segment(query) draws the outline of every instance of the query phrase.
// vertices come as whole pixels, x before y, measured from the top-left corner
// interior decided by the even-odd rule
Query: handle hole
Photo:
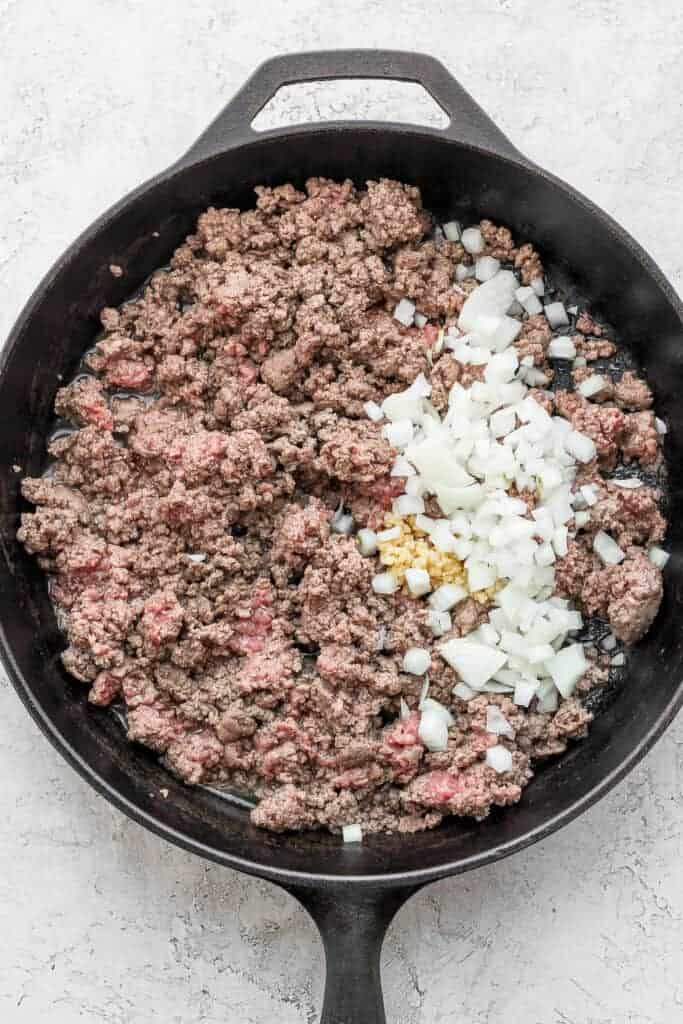
[[[290,125],[337,120],[369,120],[411,123],[444,130],[451,121],[446,113],[423,87],[417,83],[367,79],[306,83],[298,83],[281,87],[259,112],[251,123],[254,131],[264,131]]]

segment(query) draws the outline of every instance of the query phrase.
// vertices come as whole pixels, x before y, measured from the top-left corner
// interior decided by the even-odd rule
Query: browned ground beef
[[[376,562],[361,555],[353,538],[330,533],[331,513],[343,501],[359,524],[378,525],[404,482],[388,476],[395,454],[362,405],[404,388],[421,372],[431,373],[435,404],[444,408],[453,382],[471,383],[480,368],[461,366],[449,352],[429,360],[436,326],[403,328],[391,315],[396,301],[407,296],[436,323],[453,323],[473,282],[453,286],[455,264],[472,262],[460,244],[434,237],[417,189],[391,181],[368,182],[364,189],[312,178],[303,193],[290,186],[257,189],[256,210],[208,209],[165,270],[157,272],[137,299],[102,313],[103,332],[87,362],[93,372],[59,391],[55,408],[79,429],[50,445],[55,461],[49,477],[24,480],[23,495],[38,508],[23,516],[19,537],[50,575],[51,593],[69,643],[62,659],[69,672],[89,685],[92,704],[124,703],[130,737],[160,753],[168,767],[189,783],[230,782],[257,795],[254,823],[274,830],[361,823],[366,830],[412,831],[434,826],[447,813],[485,816],[492,806],[517,802],[535,759],[562,751],[570,739],[582,736],[591,717],[576,698],[564,702],[554,715],[527,711],[494,693],[465,702],[451,695],[456,673],[435,656],[431,673],[432,695],[450,707],[456,719],[446,752],[430,753],[417,736],[419,679],[401,671],[403,652],[428,640],[424,605],[401,593],[388,600],[370,589]],[[604,483],[594,465],[587,470],[600,489],[591,524],[557,565],[558,589],[609,619],[616,634],[629,642],[647,628],[661,596],[661,576],[634,545],[661,540],[665,526],[653,490],[623,491]],[[595,440],[602,469],[613,467],[620,456],[650,464],[658,455],[648,386],[627,374],[599,406],[567,391],[556,394],[557,411]],[[516,249],[508,230],[482,221],[486,252],[515,266],[526,284],[544,273],[538,255],[528,243]],[[543,314],[528,318],[515,347],[552,376],[545,354],[552,333]],[[623,565],[605,569],[589,548],[590,530],[609,528],[630,551]],[[578,320],[577,346],[589,360],[611,354],[613,346],[585,313]],[[486,609],[469,599],[454,614],[453,636],[470,632],[485,618]],[[486,749],[499,741],[513,752],[513,769],[499,775],[485,763]],[[486,705],[498,704],[514,730],[514,739],[486,732]],[[596,661],[579,693],[606,678],[604,659]],[[413,713],[397,720],[402,695]],[[538,400],[552,409],[552,396],[538,391]]]

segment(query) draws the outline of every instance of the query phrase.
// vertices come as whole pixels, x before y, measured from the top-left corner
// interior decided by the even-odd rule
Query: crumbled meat
[[[630,371],[626,371],[616,385],[615,390],[615,398],[617,403],[621,408],[632,411],[640,411],[648,409],[652,406],[653,402],[652,392],[645,381],[637,377]]]
[[[625,462],[638,461],[644,466],[651,465],[656,462],[659,452],[659,438],[656,427],[654,413],[650,411],[641,411],[626,415],[621,443],[622,454]]]
[[[440,329],[454,325],[477,280],[456,281],[456,266],[473,262],[460,243],[447,241],[434,228],[416,187],[381,178],[365,186],[310,177],[301,191],[290,184],[257,188],[255,210],[208,208],[171,259],[132,300],[99,314],[103,330],[85,359],[87,370],[56,394],[55,410],[75,427],[55,434],[49,475],[22,481],[22,496],[36,508],[22,514],[18,537],[49,574],[49,592],[68,643],[61,659],[68,672],[88,686],[91,705],[122,707],[129,738],[158,752],[167,768],[190,784],[228,782],[256,797],[253,824],[276,831],[361,823],[364,830],[409,833],[436,826],[447,813],[484,818],[492,808],[517,802],[537,759],[560,753],[585,733],[591,717],[578,698],[606,679],[605,663],[595,655],[576,693],[552,714],[518,708],[507,695],[485,694],[466,702],[452,694],[459,676],[435,651],[430,668],[430,691],[454,716],[446,751],[429,751],[419,735],[421,679],[402,670],[407,649],[434,645],[425,603],[400,590],[389,599],[372,591],[378,560],[362,556],[356,539],[331,530],[337,507],[360,524],[380,529],[406,481],[390,474],[396,454],[364,407],[404,389],[422,372],[431,378],[433,406],[444,413],[454,383],[467,387],[484,378],[484,368],[434,350]],[[556,589],[590,614],[602,614],[620,639],[631,644],[648,628],[661,599],[661,575],[639,546],[661,542],[666,526],[653,488],[622,489],[602,478],[595,461],[579,469],[577,481],[594,483],[598,497],[587,523],[556,562]],[[601,470],[613,467],[619,455],[650,465],[659,455],[647,384],[627,372],[616,385],[587,402],[576,392],[531,390],[531,397],[595,439]],[[483,251],[515,270],[525,284],[544,276],[540,257],[529,243],[517,246],[509,229],[482,219]],[[553,379],[546,352],[553,333],[544,314],[526,317],[513,347]],[[576,350],[588,360],[610,357],[615,348],[586,312],[577,319]],[[452,609],[449,637],[465,637],[487,620],[490,603],[469,597]],[[591,547],[596,529],[607,530],[628,554],[621,566],[603,566]],[[406,327],[392,315],[399,299],[408,298],[430,322]],[[500,743],[512,752],[512,770],[498,774],[486,762],[487,750]],[[487,732],[487,707],[498,706],[512,728],[513,739]],[[539,497],[529,486],[518,493],[532,513]],[[440,517],[436,498],[425,495],[425,514]],[[592,372],[576,369],[575,385]]]

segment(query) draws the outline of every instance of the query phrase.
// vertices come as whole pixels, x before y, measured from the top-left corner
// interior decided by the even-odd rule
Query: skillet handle
[[[426,90],[451,119],[446,129],[423,128],[429,134],[440,135],[515,159],[523,159],[521,155],[476,102],[439,61],[429,55],[406,51],[362,49],[350,49],[293,53],[274,57],[261,64],[191,148],[186,156],[195,159],[221,151],[229,135],[231,144],[274,133],[254,131],[250,123],[281,86],[297,83],[339,79],[388,79],[418,83]]]
[[[390,922],[400,908],[420,887],[384,890],[357,889],[351,886],[331,886],[322,890],[288,885],[284,886],[305,908],[316,923],[324,945],[326,961],[326,979],[321,1024],[386,1024],[380,976],[380,958],[383,941]]]

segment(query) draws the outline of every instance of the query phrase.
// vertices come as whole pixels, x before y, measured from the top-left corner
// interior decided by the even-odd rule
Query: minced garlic
[[[416,526],[414,516],[402,517],[388,512],[384,518],[385,528],[398,528],[401,534],[386,541],[378,541],[378,549],[381,562],[398,583],[404,584],[406,570],[410,568],[425,569],[429,574],[433,589],[445,583],[459,584],[467,588],[467,572],[463,562],[452,553],[441,552],[432,545],[429,535]],[[472,597],[480,604],[487,604],[500,587],[496,584],[486,589],[472,593]]]

